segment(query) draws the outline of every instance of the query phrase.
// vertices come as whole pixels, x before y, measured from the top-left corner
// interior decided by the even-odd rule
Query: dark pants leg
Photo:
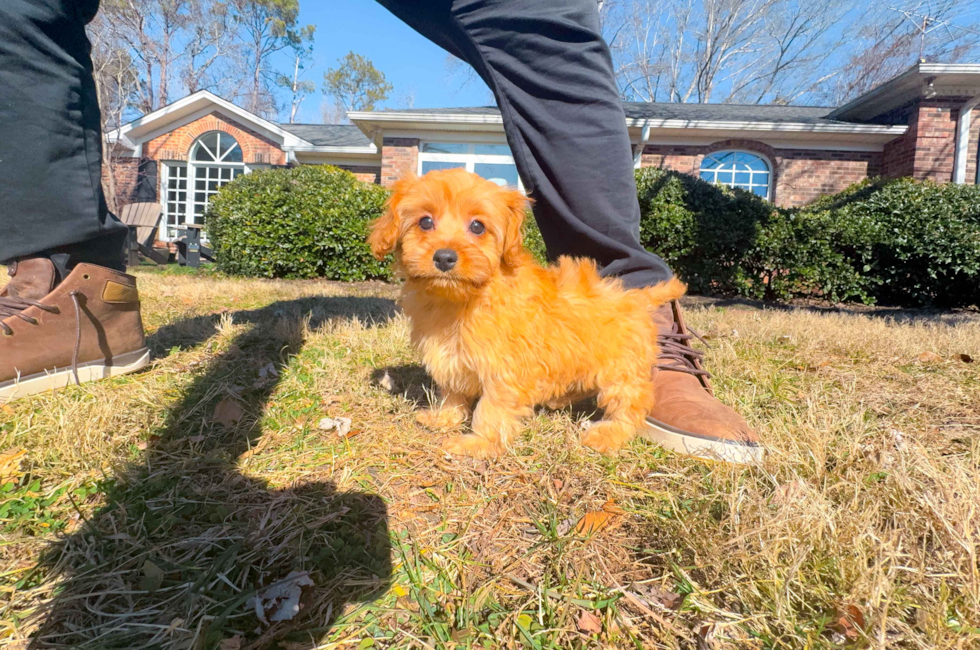
[[[107,212],[101,185],[101,121],[88,43],[84,28],[97,12],[100,0],[0,0],[0,262],[30,256],[50,256],[62,272],[81,261],[120,268],[127,228]]]
[[[639,210],[634,179],[631,147],[607,46],[601,36],[595,0],[378,0],[385,7],[423,35],[473,66],[493,91],[503,116],[505,130],[519,171],[535,204],[534,213],[551,257],[566,255],[596,258],[606,275],[620,276],[628,286],[645,286],[671,278],[672,273],[662,259],[643,249],[639,242]]]

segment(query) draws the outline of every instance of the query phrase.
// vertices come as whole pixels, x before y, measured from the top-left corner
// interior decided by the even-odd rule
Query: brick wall
[[[805,149],[775,149],[760,142],[749,140],[727,140],[704,146],[684,145],[647,145],[641,157],[641,167],[656,166],[697,176],[704,156],[716,151],[734,149],[758,153],[768,158],[774,167],[770,198],[780,206],[796,206],[808,203],[822,195],[837,192],[858,181],[881,173],[882,154],[878,152],[825,151]]]
[[[115,187],[115,200],[117,209],[124,205],[135,202],[139,176],[139,169],[140,159],[131,157],[113,157],[111,161],[112,180]],[[111,208],[112,204],[109,180],[110,167],[103,164],[102,173],[102,182],[104,191]]]
[[[418,166],[418,158],[419,140],[410,138],[383,138],[382,148],[381,184],[388,187],[407,173],[416,173]]]
[[[815,150],[780,149],[777,161],[777,175],[776,198],[779,205],[792,206],[804,205],[824,195],[837,193],[849,186],[866,178],[880,175],[882,166],[882,152],[819,151]]]
[[[372,166],[337,165],[335,165],[340,168],[352,172],[359,181],[374,184],[379,184],[382,172],[381,168]]]
[[[885,146],[883,175],[890,177],[910,176],[919,180],[932,180],[938,182],[951,182],[953,174],[956,127],[960,107],[968,98],[943,97],[917,100],[892,111],[882,117],[898,124],[908,124],[908,130],[904,135]],[[971,122],[965,181],[970,184],[975,183],[977,146],[980,141],[980,111],[975,110]]]
[[[186,160],[191,146],[198,137],[210,131],[223,131],[233,136],[241,146],[245,163],[262,163],[276,165],[286,164],[286,155],[275,142],[267,138],[217,111],[208,115],[144,143],[143,148],[143,156],[157,160]]]

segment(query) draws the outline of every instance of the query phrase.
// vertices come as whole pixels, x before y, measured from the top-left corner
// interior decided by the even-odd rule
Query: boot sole
[[[749,464],[761,462],[766,452],[760,443],[718,438],[696,434],[675,428],[647,417],[644,427],[640,429],[639,435],[651,442],[657,443],[674,452],[703,459],[720,461],[738,464]]]
[[[29,376],[11,380],[0,383],[0,403],[7,402],[75,384],[75,378],[71,367],[58,368]],[[104,358],[77,365],[78,377],[81,384],[135,372],[150,364],[150,352],[147,347],[139,350],[114,357],[109,365]]]

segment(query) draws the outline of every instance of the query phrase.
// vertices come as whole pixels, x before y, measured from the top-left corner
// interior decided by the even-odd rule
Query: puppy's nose
[[[440,270],[444,272],[447,272],[453,268],[458,260],[457,253],[453,250],[444,248],[436,251],[433,256],[434,265]]]

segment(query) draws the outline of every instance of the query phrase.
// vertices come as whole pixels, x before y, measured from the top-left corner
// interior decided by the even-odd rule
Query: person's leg
[[[530,196],[535,200],[534,213],[551,258],[561,255],[595,258],[606,275],[621,277],[627,286],[648,286],[670,278],[672,273],[662,259],[644,249],[639,242],[640,213],[634,179],[631,146],[609,52],[601,34],[595,0],[464,0],[418,3],[399,0],[378,0],[390,11],[446,50],[471,64],[492,89],[502,112],[507,136],[519,171]]]
[[[3,0],[0,4],[0,262],[33,257],[51,258],[62,280],[76,263],[87,262],[121,270],[127,228],[107,212],[101,184],[101,121],[85,25],[98,12],[99,0]]]
[[[596,258],[606,275],[622,277],[627,286],[646,286],[671,278],[671,272],[661,259],[643,249],[639,242],[639,213],[628,133],[608,49],[601,34],[595,0],[433,0],[424,3],[405,0],[378,1],[422,34],[473,66],[494,92],[518,169],[536,203],[535,215],[551,256],[568,255]],[[701,354],[690,346],[691,335],[685,326],[679,305],[675,301],[654,313],[661,353],[653,383],[655,405],[642,434],[672,449],[698,456],[738,461],[757,460],[763,452],[757,437],[741,416],[714,398],[700,363]]]
[[[8,262],[9,284],[0,288],[0,403],[73,383],[90,381],[140,369],[149,363],[149,352],[145,345],[136,279],[121,272],[127,228],[108,214],[101,188],[101,122],[85,27],[98,10],[99,0],[0,0],[0,261]]]

